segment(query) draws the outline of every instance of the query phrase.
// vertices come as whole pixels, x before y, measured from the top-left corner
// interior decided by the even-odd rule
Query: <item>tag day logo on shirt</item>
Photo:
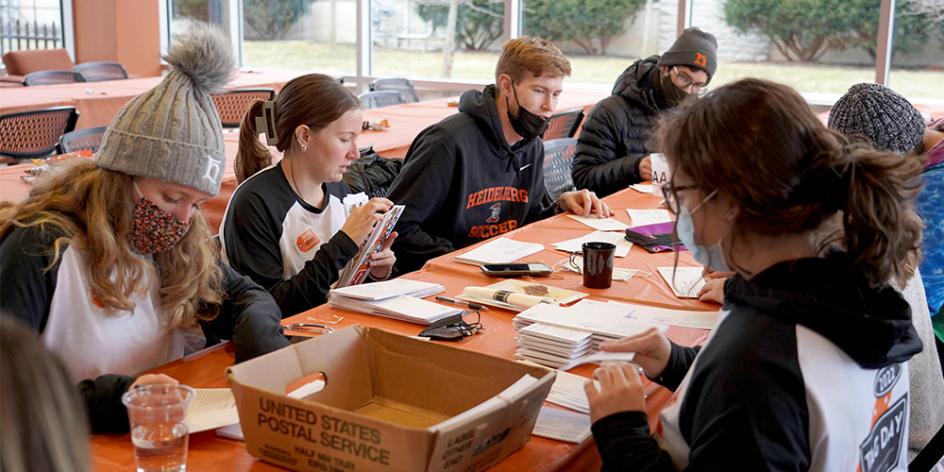
[[[317,246],[320,240],[316,234],[309,228],[297,236],[295,243],[299,251],[303,252],[308,252]]]

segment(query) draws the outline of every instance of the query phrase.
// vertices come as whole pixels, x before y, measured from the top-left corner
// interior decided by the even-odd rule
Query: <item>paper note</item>
[[[568,370],[580,365],[592,363],[600,364],[606,362],[631,362],[634,357],[634,353],[630,352],[605,352],[601,351],[581,358],[573,361],[569,364],[561,368],[560,370]]]
[[[457,255],[455,261],[474,265],[487,264],[491,264],[510,263],[521,258],[534,254],[543,250],[544,246],[538,243],[534,243],[522,242],[502,237],[499,237],[463,254]]]
[[[713,329],[717,322],[720,311],[712,311],[676,310],[658,308],[641,305],[634,305],[635,309],[632,316],[634,319],[659,324],[690,328],[707,329]]]
[[[345,210],[346,215],[350,216],[352,210],[362,205],[366,204],[369,200],[366,194],[362,192],[354,194],[349,194],[344,197],[342,201],[342,204]]]
[[[705,283],[703,276],[703,269],[700,267],[659,267],[657,270],[678,298],[698,298],[698,293]]]
[[[652,194],[653,190],[653,186],[650,184],[635,184],[628,186],[631,188],[641,193],[648,194]]]
[[[596,231],[574,239],[559,242],[553,244],[554,249],[570,252],[581,252],[583,243],[588,242],[607,242],[616,244],[615,257],[626,257],[629,251],[632,247],[632,243],[626,240],[623,233],[619,232],[614,232]]]
[[[600,231],[621,231],[629,227],[626,224],[613,218],[601,218],[580,216],[570,214],[569,217],[587,226]]]
[[[589,405],[584,388],[584,385],[588,378],[562,371],[558,371],[550,392],[546,400],[549,402],[583,413],[589,413]]]
[[[572,443],[581,443],[591,435],[591,422],[588,415],[554,408],[542,407],[540,411],[532,433],[534,435]]]
[[[195,395],[188,408],[185,421],[190,432],[194,433],[218,428],[240,422],[233,394],[229,388],[213,388],[211,389],[195,389]]]
[[[667,210],[661,209],[626,209],[633,227],[670,222],[674,221],[671,215]]]

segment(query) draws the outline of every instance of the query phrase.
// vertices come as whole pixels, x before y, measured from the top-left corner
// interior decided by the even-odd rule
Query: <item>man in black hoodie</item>
[[[650,132],[659,114],[675,106],[690,94],[696,94],[705,88],[713,76],[717,66],[716,57],[717,42],[713,36],[696,28],[688,28],[661,57],[657,55],[636,61],[623,72],[616,81],[611,95],[597,104],[582,127],[572,171],[574,183],[579,188],[586,188],[604,196],[651,177],[650,149],[647,145]]]
[[[469,90],[460,97],[460,112],[422,131],[410,146],[403,168],[391,187],[388,198],[406,207],[397,223],[398,236],[393,247],[397,255],[397,270],[402,273],[419,269],[429,259],[507,232],[560,211],[584,215],[610,216],[613,212],[590,191],[566,192],[554,203],[546,197],[543,175],[544,150],[541,137],[556,106],[564,79],[571,71],[569,62],[555,45],[540,38],[520,37],[506,42],[496,68],[496,83],[481,91]]]

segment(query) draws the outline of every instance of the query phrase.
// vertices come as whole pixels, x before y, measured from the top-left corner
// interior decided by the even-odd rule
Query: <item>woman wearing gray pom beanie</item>
[[[162,375],[135,375],[179,358],[187,351],[204,347],[207,338],[233,339],[238,362],[288,345],[279,323],[282,314],[270,295],[247,278],[220,263],[218,250],[198,206],[219,192],[225,158],[220,120],[209,93],[225,84],[235,67],[228,41],[220,31],[206,24],[194,24],[189,33],[176,39],[166,59],[174,68],[158,86],[127,103],[109,126],[95,160],[70,163],[38,184],[26,201],[0,210],[0,308],[40,332],[46,345],[62,358],[73,381],[79,384],[94,432],[128,430],[127,416],[119,397],[133,384],[177,381]]]

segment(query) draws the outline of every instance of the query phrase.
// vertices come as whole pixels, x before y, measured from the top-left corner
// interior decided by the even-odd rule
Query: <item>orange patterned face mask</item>
[[[189,230],[190,224],[185,224],[172,214],[163,210],[146,198],[142,197],[136,203],[133,215],[131,235],[131,240],[136,252],[140,254],[155,254],[169,250],[183,238]]]

